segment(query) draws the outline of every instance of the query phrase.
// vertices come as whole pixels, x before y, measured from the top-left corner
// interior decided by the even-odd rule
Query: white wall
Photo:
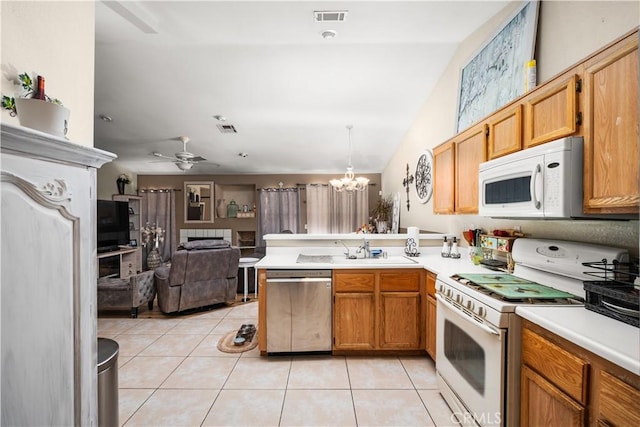
[[[418,226],[421,230],[457,234],[472,224],[485,229],[510,228],[517,224],[522,226],[523,231],[536,237],[565,239],[614,245],[628,248],[633,254],[638,255],[638,221],[527,221],[497,220],[470,215],[433,215],[433,200],[424,205],[419,203],[414,186],[410,189],[411,210],[406,209],[406,191],[402,185],[407,163],[414,172],[419,157],[426,148],[432,149],[454,135],[460,69],[521,5],[517,3],[510,5],[474,33],[461,44],[432,93],[427,96],[424,104],[393,157],[383,172],[382,181],[383,194],[401,193],[400,227]],[[640,7],[637,1],[545,1],[540,4],[537,39],[538,82],[543,82],[620,36],[637,27],[640,22]]]
[[[95,6],[93,1],[44,1],[40,2],[5,0],[0,2],[1,28],[1,53],[0,64],[2,73],[0,84],[2,95],[14,96],[17,89],[12,81],[22,72],[26,72],[33,77],[36,73],[46,78],[46,93],[53,97],[60,99],[71,112],[67,137],[75,143],[93,147],[94,86],[94,42]],[[18,119],[9,116],[9,112],[3,109],[0,117],[2,122],[18,126]]]

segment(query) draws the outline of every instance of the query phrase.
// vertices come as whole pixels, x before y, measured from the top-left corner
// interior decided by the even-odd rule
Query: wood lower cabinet
[[[521,422],[521,427],[533,427],[546,426],[579,427],[585,425],[585,408],[569,397],[560,389],[525,365],[522,369],[521,385],[522,389]]]
[[[376,269],[374,270],[333,270],[334,302],[333,322],[334,330],[334,350],[419,350],[424,346],[422,330],[423,318],[424,269]]]
[[[436,361],[436,323],[437,319],[436,315],[437,309],[437,304],[435,296],[435,288],[436,274],[428,271],[426,273],[426,317],[425,334],[426,350],[433,360]]]
[[[524,320],[522,332],[521,402],[521,426],[614,426],[623,427],[640,425],[640,377],[530,322]]]
[[[596,411],[595,415],[598,425],[611,426],[640,426],[640,391],[616,376],[606,371],[600,371]]]
[[[585,150],[584,187],[584,208],[586,213],[639,213],[639,198],[638,124],[638,78],[638,36],[637,32],[597,55],[585,64],[584,81]]]
[[[340,292],[335,294],[334,305],[334,346],[336,349],[353,350],[371,350],[375,348],[375,297],[373,292],[354,293],[348,292]]]

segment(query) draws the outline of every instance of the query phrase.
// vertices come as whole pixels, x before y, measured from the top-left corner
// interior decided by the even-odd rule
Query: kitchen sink
[[[351,264],[355,265],[368,264],[376,265],[387,264],[415,264],[419,262],[415,260],[404,256],[389,256],[386,258],[381,257],[371,258],[366,258],[348,259],[344,256],[333,256],[332,264]]]

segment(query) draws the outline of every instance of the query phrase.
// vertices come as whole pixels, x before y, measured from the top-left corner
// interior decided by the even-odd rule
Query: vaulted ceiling
[[[207,159],[185,172],[192,174],[344,173],[349,155],[349,137],[346,125],[352,125],[352,163],[357,173],[381,173],[448,63],[459,43],[509,2],[502,1],[233,1],[106,1],[96,3],[95,98],[95,146],[116,153],[123,167],[142,174],[173,174],[181,172],[173,162],[153,155],[157,153],[170,157],[183,150],[182,136],[188,137],[187,151]],[[314,11],[347,11],[344,22],[316,21]],[[335,37],[322,37],[327,30],[335,31]],[[236,133],[222,132],[219,128],[234,129]]]

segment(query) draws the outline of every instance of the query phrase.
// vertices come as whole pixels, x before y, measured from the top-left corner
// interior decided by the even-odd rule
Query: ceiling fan
[[[207,162],[205,158],[201,156],[197,156],[190,152],[188,152],[186,147],[188,142],[190,141],[189,137],[183,136],[178,138],[183,144],[183,151],[175,153],[175,157],[166,156],[158,152],[152,152],[153,156],[165,159],[161,161],[170,161],[174,162],[179,169],[183,171],[190,170],[193,166],[195,164],[203,162]],[[219,164],[211,163],[217,166]]]

